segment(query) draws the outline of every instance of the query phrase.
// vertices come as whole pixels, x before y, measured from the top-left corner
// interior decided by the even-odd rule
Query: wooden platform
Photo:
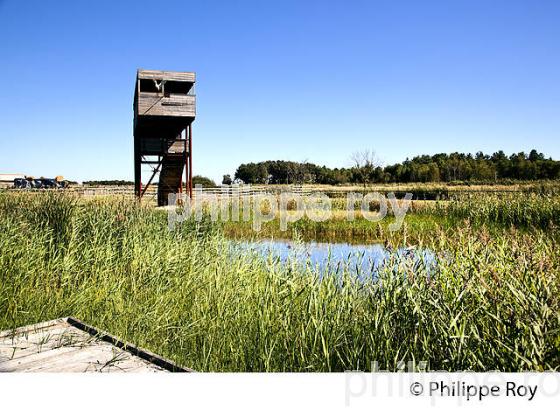
[[[190,370],[178,366],[172,362],[150,352],[140,349],[133,345],[123,343],[116,338],[76,319],[69,317],[0,332],[0,372],[182,372]]]

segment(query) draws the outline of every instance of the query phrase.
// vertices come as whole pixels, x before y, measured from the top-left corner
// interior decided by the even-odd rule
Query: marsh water
[[[434,253],[429,250],[411,248],[389,249],[380,244],[362,244],[307,242],[296,242],[284,240],[264,240],[260,241],[240,241],[232,242],[232,246],[245,251],[254,252],[264,258],[273,258],[284,264],[291,263],[308,266],[320,272],[347,270],[355,272],[360,276],[376,275],[379,269],[405,262],[413,269],[424,267],[429,271],[435,266],[436,260]]]

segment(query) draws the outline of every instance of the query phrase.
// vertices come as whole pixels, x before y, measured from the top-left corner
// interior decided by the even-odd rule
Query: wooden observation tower
[[[188,193],[192,198],[192,123],[195,118],[195,96],[194,91],[195,73],[147,70],[140,69],[137,73],[134,103],[134,155],[135,177],[135,194],[140,200],[158,173],[159,175],[157,201],[159,206],[168,204],[168,194],[182,192],[184,183]],[[144,165],[150,166],[152,174],[144,185],[142,179],[142,170]]]

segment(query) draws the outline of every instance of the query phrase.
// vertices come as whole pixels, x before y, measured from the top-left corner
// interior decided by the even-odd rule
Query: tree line
[[[335,185],[349,183],[430,182],[474,181],[489,182],[503,180],[527,180],[560,179],[560,162],[547,157],[533,149],[529,154],[521,152],[507,156],[502,150],[489,155],[479,152],[474,155],[462,153],[423,155],[415,157],[393,165],[381,166],[369,151],[355,153],[352,157],[353,166],[346,168],[330,168],[306,162],[284,161],[280,160],[241,164],[235,172],[233,181],[256,184],[294,184],[311,183]],[[232,183],[232,178],[228,175],[224,175],[223,183]]]

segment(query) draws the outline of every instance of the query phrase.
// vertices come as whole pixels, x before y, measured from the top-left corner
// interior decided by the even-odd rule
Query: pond
[[[284,240],[266,240],[250,242],[237,241],[231,243],[235,248],[254,252],[267,258],[272,257],[277,259],[282,263],[293,263],[311,266],[321,273],[335,271],[344,269],[355,272],[359,276],[375,276],[381,268],[386,268],[391,264],[395,266],[405,262],[413,271],[424,267],[428,272],[432,271],[436,264],[436,256],[432,251],[424,249],[417,249],[413,247],[396,249],[389,249],[380,244],[364,244],[360,245],[345,243],[328,243],[314,242],[300,243]]]

